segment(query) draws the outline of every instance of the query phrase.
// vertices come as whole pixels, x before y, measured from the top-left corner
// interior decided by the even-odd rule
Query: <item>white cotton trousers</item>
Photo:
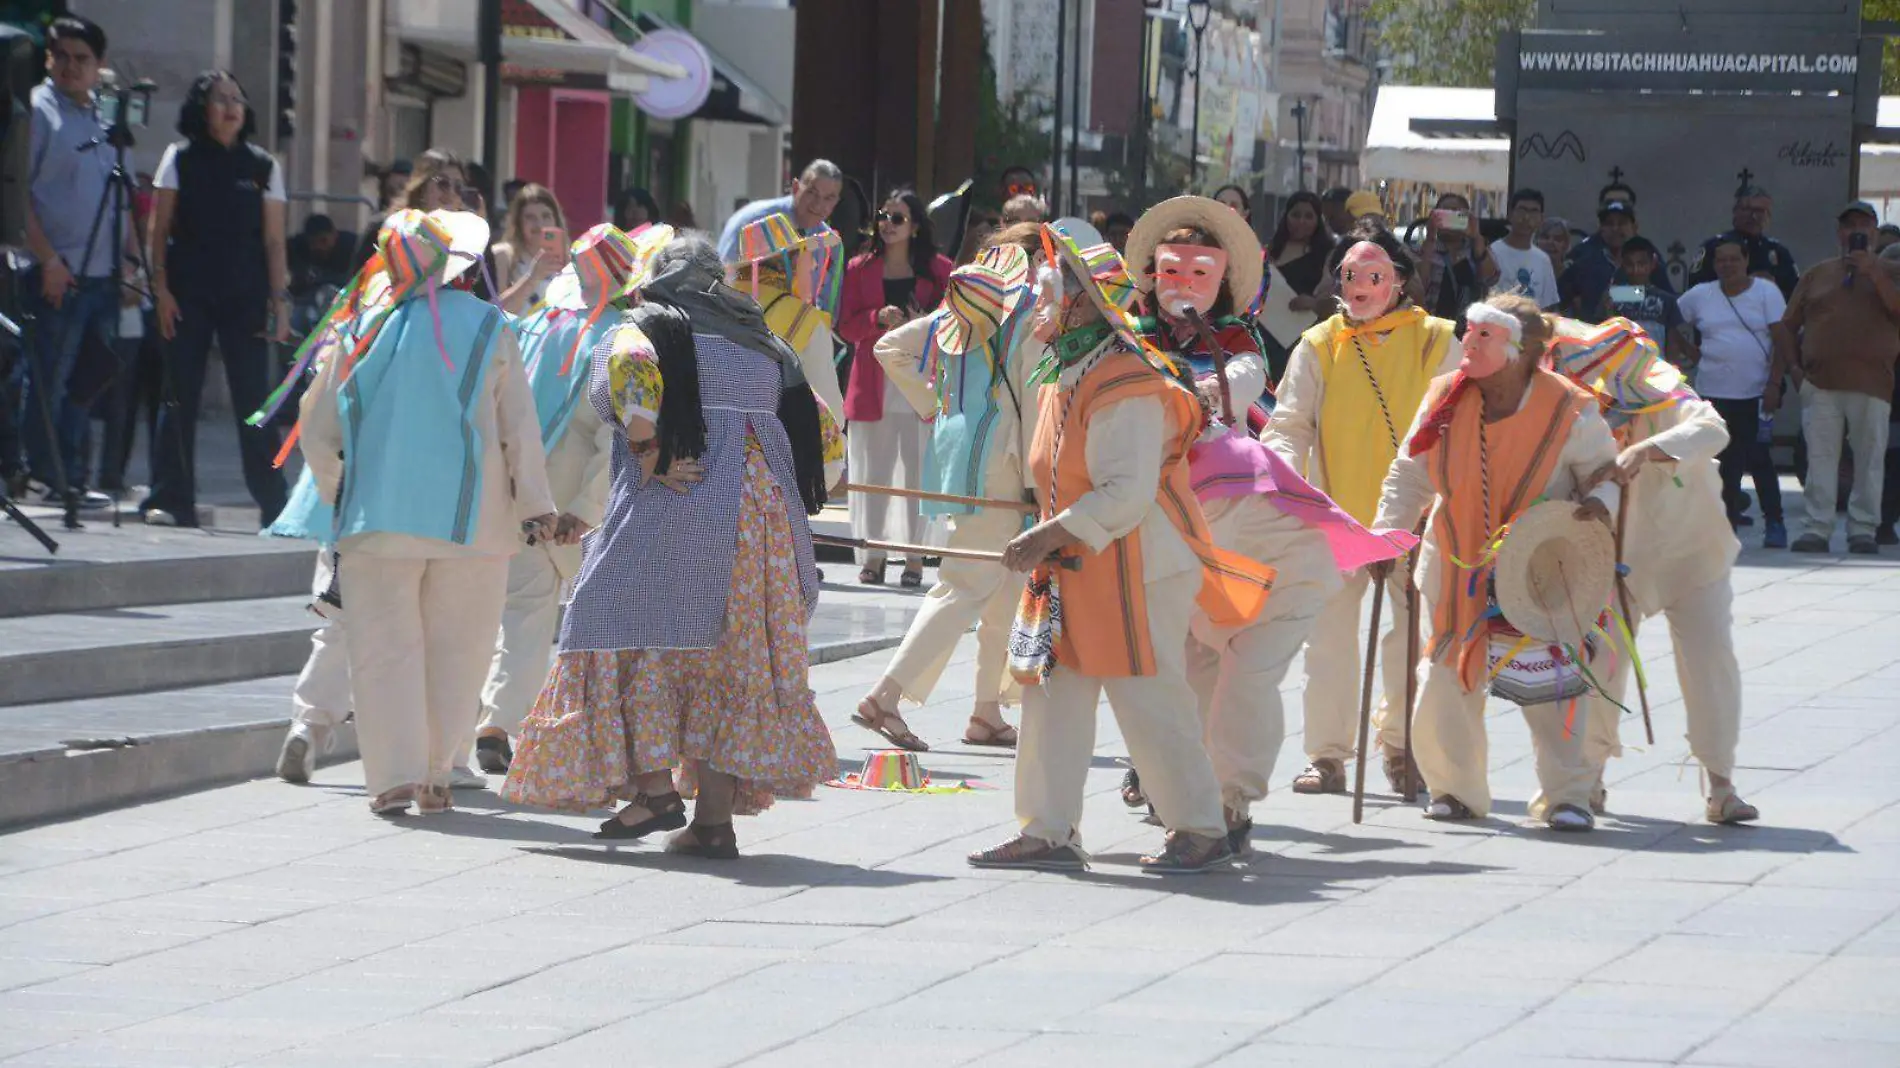
[[[325,623],[311,635],[311,652],[292,689],[293,721],[307,726],[332,730],[346,722],[352,707],[347,635],[341,613],[331,605],[324,604],[318,613]],[[323,548],[317,554],[312,590],[313,608],[333,584],[332,551]]]
[[[1264,799],[1286,734],[1285,711],[1280,689],[1294,659],[1311,634],[1330,590],[1325,584],[1291,583],[1276,587],[1268,601],[1265,618],[1217,638],[1217,645],[1190,636],[1186,650],[1187,678],[1196,695],[1207,750],[1222,793],[1223,807],[1245,819],[1253,803]],[[1143,789],[1147,788],[1147,771],[1142,767]]]
[[[1732,581],[1728,575],[1682,595],[1662,610],[1669,628],[1687,724],[1687,739],[1692,756],[1710,773],[1728,780],[1733,777],[1741,725],[1742,687],[1739,663],[1733,647]],[[1608,701],[1594,697],[1587,744],[1587,756],[1599,769],[1609,757],[1619,755],[1622,711]],[[1605,686],[1624,707],[1638,708],[1629,694],[1632,665],[1628,656],[1619,656]]]
[[[1456,669],[1431,658],[1420,669],[1423,676],[1419,705],[1413,723],[1413,754],[1433,798],[1455,797],[1480,817],[1488,815],[1493,802],[1488,781],[1488,742],[1485,723],[1486,687],[1481,684],[1476,692],[1465,692]],[[1556,805],[1569,803],[1587,809],[1591,792],[1601,773],[1601,763],[1591,764],[1584,752],[1590,714],[1587,701],[1579,698],[1572,717],[1570,702],[1523,707],[1522,712],[1531,734],[1540,791],[1528,808],[1531,818],[1544,819]]]
[[[550,553],[541,545],[527,547],[510,559],[502,620],[481,698],[482,712],[479,728],[498,728],[513,737],[538,697],[548,675],[560,613],[560,596],[564,580]]]
[[[1025,688],[1017,763],[1016,810],[1024,834],[1045,841],[1079,846],[1087,776],[1094,753],[1098,702],[1105,692],[1133,762],[1140,769],[1142,787],[1165,828],[1210,836],[1225,835],[1220,785],[1203,742],[1194,693],[1185,677],[1184,648],[1199,583],[1197,574],[1187,573],[1145,586],[1149,628],[1158,671],[1154,676],[1109,678],[1082,675],[1059,665],[1041,685]]]
[[[1343,587],[1327,601],[1314,623],[1305,654],[1304,743],[1309,760],[1330,759],[1350,762],[1357,748],[1357,725],[1364,671],[1362,608],[1372,581],[1363,568],[1345,576]],[[1383,693],[1370,718],[1376,745],[1396,754],[1404,749],[1404,716],[1395,707],[1403,704],[1405,691],[1408,614],[1404,596],[1403,560],[1387,583],[1382,619],[1389,621],[1379,649],[1379,669]]]
[[[1838,498],[1839,466],[1844,442],[1853,453],[1853,481],[1848,502],[1847,535],[1873,537],[1880,520],[1884,471],[1891,405],[1890,400],[1850,391],[1822,390],[1805,381],[1800,388],[1802,427],[1808,449],[1808,471],[1804,494],[1806,508],[1805,533],[1829,539],[1835,527]]]
[[[853,483],[911,489],[922,487],[927,427],[887,376],[881,420],[850,423],[846,434],[848,477]],[[876,494],[853,493],[848,503],[853,538],[912,544],[924,543],[927,526],[916,500]],[[855,556],[860,566],[883,562],[885,552],[859,550]]]
[[[978,629],[974,703],[1012,703],[1019,693],[1007,670],[1008,641],[1025,579],[992,562],[945,557],[937,577],[884,674],[900,684],[903,696],[920,705],[927,702],[962,637],[973,625]],[[999,552],[1022,530],[1022,513],[990,508],[972,515],[952,517],[948,544],[951,548]]]
[[[367,792],[373,796],[407,784],[446,784],[476,711],[506,596],[508,558],[500,556],[433,558],[381,556],[344,550],[341,559],[342,596],[350,615],[349,667]]]

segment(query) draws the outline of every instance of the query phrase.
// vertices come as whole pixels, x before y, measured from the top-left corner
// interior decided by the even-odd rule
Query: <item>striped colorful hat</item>
[[[794,253],[805,245],[805,236],[799,233],[790,214],[778,213],[755,221],[742,229],[738,237],[738,256],[735,262],[752,263],[775,256]]]
[[[775,267],[785,275],[788,290],[805,302],[827,304],[834,299],[834,295],[821,292],[842,249],[841,237],[828,226],[821,224],[809,233],[800,234],[790,214],[779,213],[754,221],[739,232],[737,254],[728,267],[760,266],[764,261],[777,260]],[[759,280],[756,268],[752,275],[755,288]]]
[[[1597,325],[1556,317],[1548,355],[1554,369],[1597,394],[1607,406],[1606,416],[1614,426],[1635,416],[1664,408],[1695,395],[1680,371],[1662,358],[1659,344],[1639,326],[1626,318],[1614,318]]]
[[[988,342],[1004,322],[1020,308],[1024,299],[1031,293],[1028,256],[1018,245],[1006,244],[985,249],[974,262],[955,269],[950,276],[940,308],[935,314],[934,341],[943,352],[957,357]]]
[[[1120,254],[1107,242],[1084,246],[1078,242],[1076,235],[1081,229],[1070,225],[1067,219],[1043,225],[1045,248],[1051,259],[1060,259],[1083,282],[1091,298],[1109,324],[1134,351],[1151,351],[1152,347],[1142,342],[1134,317],[1139,291]]]

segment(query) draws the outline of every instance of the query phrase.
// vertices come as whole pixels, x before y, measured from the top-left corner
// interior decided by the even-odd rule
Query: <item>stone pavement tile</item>
[[[1892,961],[1860,957],[1834,957],[1824,962],[1776,994],[1764,1008],[1765,1012],[1791,1015],[1806,1012],[1821,1014],[1854,1014],[1891,1016],[1896,1008],[1894,984],[1896,968]],[[1896,1041],[1900,1041],[1900,1030],[1896,1030]]]
[[[1443,1057],[1437,1054],[1399,1049],[1352,1049],[1349,1062],[1341,1060],[1339,1046],[1330,1042],[1314,1045],[1281,1041],[1275,1034],[1229,1051],[1217,1059],[1206,1063],[1206,1068],[1264,1068],[1268,1066],[1294,1066],[1298,1068],[1349,1063],[1355,1068],[1426,1068],[1439,1062]]]
[[[1684,1063],[1692,1065],[1730,1065],[1766,1068],[1793,1065],[1826,1065],[1830,1068],[1887,1068],[1900,1063],[1900,1026],[1891,1010],[1879,1013],[1830,1013],[1804,1009],[1796,1012],[1768,1009],[1756,1013],[1697,1049]]]
[[[1044,946],[1005,957],[958,974],[881,1009],[880,1014],[899,1019],[918,1019],[942,1027],[953,1021],[960,1025],[1030,1031],[1046,1028],[1127,995],[1191,964],[1197,955],[1154,952],[1141,954]]]
[[[1217,1039],[1152,1039],[1060,1033],[1044,1033],[968,1062],[974,1068],[1045,1068],[1052,1065],[1087,1065],[1093,1068],[1184,1068],[1205,1063],[1225,1050],[1231,1043]]]
[[[312,1068],[319,1065],[379,1063],[425,1066],[479,1066],[555,1043],[573,1033],[568,1029],[509,1017],[490,1018],[480,1027],[471,1027],[465,1017],[413,1016],[337,1035],[307,1038],[288,1032],[289,1046],[245,1062],[282,1068]]]
[[[891,929],[903,938],[920,941],[973,942],[1028,946],[1085,929],[1109,918],[1132,912],[1166,893],[1161,880],[1150,878],[1153,888],[1094,885],[1086,877],[1043,873],[1006,883],[991,894],[967,899],[902,923]]]
[[[601,1026],[690,997],[792,958],[790,952],[728,947],[682,947],[639,943],[556,964],[502,983],[486,983],[474,993],[443,1003],[432,1014],[470,1017],[469,1026],[479,1028],[485,1018],[517,1018],[580,1029]]]
[[[1759,999],[1765,999],[1823,961],[1820,955],[1748,949],[1747,943],[1735,940],[1671,934],[1663,935],[1590,974],[1589,978],[1594,982],[1651,985],[1660,977],[1755,995]]]
[[[1842,958],[1874,958],[1892,961],[1900,961],[1900,919],[1889,918],[1866,932],[1842,949],[1838,955]]]
[[[721,919],[710,920],[643,939],[641,945],[744,947],[801,951],[812,951],[852,940],[866,933],[879,930],[879,926],[836,923],[760,922]]]
[[[1504,932],[1489,925],[1394,966],[1387,974],[1392,980],[1412,984],[1439,984],[1455,978],[1483,985],[1495,980],[1518,982],[1578,979],[1635,948],[1641,941],[1635,936],[1615,937],[1546,930]]]
[[[1676,933],[1744,940],[1752,948],[1804,953],[1832,954],[1892,914],[1897,902],[1892,894],[1860,890],[1824,889],[1756,885],[1722,901],[1677,926]]]
[[[1286,1023],[1376,976],[1385,963],[1361,958],[1279,957],[1238,953],[1213,955],[1085,1012],[1061,1020],[1054,1025],[1065,1032],[1157,1038],[1219,1037],[1241,1043],[1272,1027]]]
[[[952,1029],[914,1026],[905,1021],[869,1015],[843,1023],[747,1059],[748,1068],[836,1068],[840,1065],[864,1065],[898,1063],[915,1068],[940,1068],[965,1064],[1035,1037],[1031,1033],[980,1029]]]
[[[1378,1049],[1445,1057],[1509,1026],[1523,1015],[1523,1007],[1469,1004],[1450,1009],[1441,1004],[1426,1004],[1360,989],[1346,994],[1270,1033],[1274,1040],[1314,1046],[1330,1046],[1341,1049]]]
[[[1618,1012],[1586,1012],[1546,1008],[1516,1021],[1467,1049],[1448,1064],[1517,1064],[1534,1057],[1673,1063],[1728,1025],[1739,1013],[1681,1010],[1666,1017],[1641,1017]]]
[[[1201,892],[1175,894],[1053,940],[1057,944],[1079,948],[1116,949],[1127,951],[1194,949],[1216,952],[1246,943],[1353,896],[1356,892],[1307,878],[1248,874],[1232,879],[1210,880],[1199,888]]]
[[[97,964],[107,964],[190,943],[233,930],[232,925],[211,921],[183,920],[119,920],[108,912],[93,914],[72,912],[20,922],[6,929],[7,952],[32,959]]]

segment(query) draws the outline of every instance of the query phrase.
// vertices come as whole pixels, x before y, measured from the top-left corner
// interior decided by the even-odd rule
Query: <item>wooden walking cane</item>
[[[1407,578],[1405,594],[1408,614],[1404,720],[1404,769],[1401,790],[1405,803],[1415,801],[1422,785],[1420,775],[1413,755],[1412,722],[1416,710],[1418,681],[1417,671],[1421,650],[1420,596],[1416,581],[1422,542],[1408,554]],[[1422,520],[1413,533],[1422,538],[1427,524]]]
[[[1209,322],[1198,310],[1190,306],[1180,309],[1190,326],[1200,337],[1208,349],[1210,357],[1214,364],[1222,409],[1222,422],[1230,427],[1235,423],[1230,387],[1225,371],[1228,358]]]
[[[837,487],[840,492],[850,492],[897,497],[927,501],[965,505],[974,507],[1017,511],[1033,515],[1039,512],[1038,506],[1031,502],[957,495],[904,488],[852,483],[846,482]]]
[[[816,543],[861,550],[910,555],[1002,563],[1004,553],[996,552],[890,542],[814,533],[810,537]],[[1057,557],[1053,562],[1069,571],[1081,567],[1080,559],[1073,556]]]
[[[1356,825],[1362,822],[1371,707],[1377,651],[1377,641],[1381,620],[1385,587],[1384,580],[1375,580],[1370,627],[1366,649],[1366,661],[1358,733],[1358,742],[1353,805],[1353,821]]]
[[[1636,666],[1635,633],[1636,621],[1631,612],[1629,596],[1623,570],[1624,535],[1631,487],[1624,486],[1620,495],[1614,541],[1617,568],[1616,587],[1619,604],[1629,639],[1626,655],[1631,658],[1631,667],[1638,690],[1647,742],[1652,748],[1655,743],[1650,705],[1643,676]]]

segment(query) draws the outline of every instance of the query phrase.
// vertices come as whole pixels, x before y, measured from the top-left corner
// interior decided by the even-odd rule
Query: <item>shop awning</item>
[[[1382,180],[1419,182],[1437,185],[1502,189],[1508,182],[1511,146],[1508,138],[1427,136],[1414,128],[1413,120],[1490,120],[1494,118],[1495,92],[1491,89],[1396,86],[1379,87],[1364,149],[1360,156],[1361,178],[1367,182]]]
[[[707,101],[692,117],[711,120],[774,126],[788,125],[790,121],[790,108],[761,87],[736,64],[706,45],[703,38],[697,38],[713,64],[713,86]],[[641,11],[634,16],[636,24],[644,31],[670,30],[690,33],[666,19]]]
[[[681,67],[638,54],[615,38],[611,32],[581,14],[569,0],[503,0],[503,58],[505,66],[531,75],[545,72],[552,80],[568,74],[598,76],[608,90],[625,94],[645,92],[651,78],[682,78],[686,73]],[[465,0],[409,0],[389,7],[391,28],[401,38],[442,48],[464,58],[472,58],[477,47],[474,19]]]

